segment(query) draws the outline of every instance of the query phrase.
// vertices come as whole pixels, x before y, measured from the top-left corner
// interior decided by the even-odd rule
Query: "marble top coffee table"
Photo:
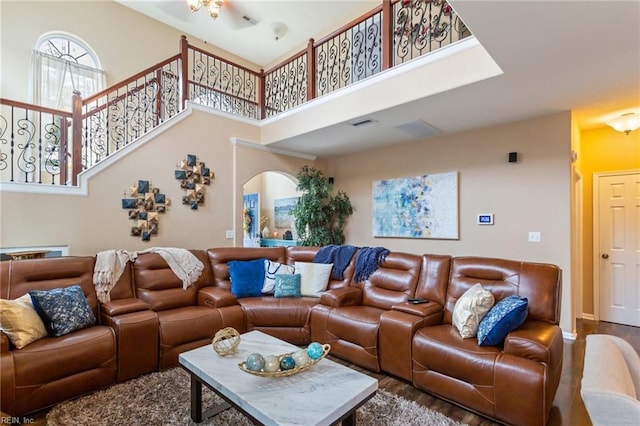
[[[298,347],[258,331],[253,331],[241,335],[241,342],[235,355],[224,357],[219,355],[209,345],[179,354],[179,364],[191,374],[191,418],[197,423],[232,406],[255,421],[267,425],[331,425],[341,421],[345,424],[355,424],[355,413],[358,407],[375,395],[378,385],[377,380],[325,358],[309,369],[292,376],[272,378],[256,376],[242,371],[238,366],[250,354],[256,352],[266,355],[276,355],[296,351]],[[203,413],[201,395],[203,383],[227,402]]]

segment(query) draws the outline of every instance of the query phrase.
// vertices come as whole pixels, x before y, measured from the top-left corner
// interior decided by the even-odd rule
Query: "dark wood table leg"
[[[196,423],[200,423],[204,420],[214,416],[227,409],[231,408],[231,404],[225,401],[207,410],[203,411],[202,404],[202,383],[196,375],[190,373],[191,381],[191,419]],[[223,399],[222,395],[217,394]]]
[[[348,416],[342,420],[342,426],[355,426],[356,424],[356,415],[355,411]]]
[[[196,423],[202,423],[202,384],[195,375],[191,374],[191,416],[192,420]]]

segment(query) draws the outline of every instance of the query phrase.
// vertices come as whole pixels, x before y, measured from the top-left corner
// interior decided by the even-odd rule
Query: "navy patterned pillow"
[[[479,346],[492,346],[501,345],[504,341],[508,333],[516,329],[522,325],[526,319],[528,312],[528,299],[513,295],[505,298],[494,305],[484,317],[481,321],[478,327],[477,337]]]
[[[96,324],[96,319],[92,311],[80,286],[78,285],[73,285],[69,287],[46,290],[35,290],[29,291],[33,305],[36,311],[42,319],[49,334],[53,336],[61,336],[72,332]]]

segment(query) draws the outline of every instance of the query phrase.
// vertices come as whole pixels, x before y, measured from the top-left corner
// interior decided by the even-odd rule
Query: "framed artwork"
[[[274,223],[276,228],[293,228],[294,217],[292,213],[293,209],[297,203],[299,197],[290,197],[288,198],[274,199]]]
[[[458,206],[458,173],[454,172],[373,181],[372,196],[373,220],[373,237],[379,237],[421,238],[438,239],[459,239]]]
[[[260,231],[259,227],[260,219],[260,207],[259,194],[257,193],[243,194],[243,229],[245,238],[256,238],[260,236]]]

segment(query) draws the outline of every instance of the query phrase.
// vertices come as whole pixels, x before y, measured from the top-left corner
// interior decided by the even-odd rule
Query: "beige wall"
[[[0,25],[1,77],[2,97],[20,101],[28,101],[29,71],[31,52],[39,38],[44,34],[50,32],[65,32],[79,38],[88,44],[97,54],[107,75],[107,85],[114,84],[142,70],[179,53],[180,37],[183,33],[110,0],[58,1],[13,1],[1,0],[0,5]],[[198,40],[193,36],[187,35],[189,43],[253,69],[258,67],[229,53]]]
[[[594,315],[593,285],[593,185],[593,175],[597,173],[628,170],[640,170],[640,131],[633,132],[628,135],[615,131],[607,126],[599,129],[583,131],[581,135],[581,150],[579,158],[583,175],[583,242],[583,275],[584,279],[582,304],[584,314]]]
[[[231,137],[255,138],[258,134],[255,126],[201,112],[195,112],[89,180],[89,196],[54,195],[1,192],[1,247],[68,246],[70,255],[92,255],[101,250],[117,248],[136,250],[157,246],[171,246],[198,248],[232,245],[234,240],[225,239],[225,231],[233,229],[234,182],[232,156],[233,146],[229,141]],[[127,210],[121,209],[121,199],[138,180],[148,180],[170,198],[172,203],[165,214],[160,215],[159,234],[151,237],[151,242],[142,242],[140,238],[128,235],[133,222],[128,219]],[[195,211],[180,203],[184,193],[174,175],[174,171],[181,160],[186,159],[187,154],[193,154],[215,173],[215,178],[206,189],[205,204]],[[259,155],[257,150],[247,155]]]
[[[14,193],[2,192],[1,211],[2,247],[68,246],[71,255],[85,255],[111,248],[138,250],[154,246],[173,246],[197,248],[242,244],[242,197],[244,184],[260,173],[273,170],[294,176],[305,163],[320,168],[335,179],[335,187],[348,193],[356,210],[346,229],[347,243],[362,246],[381,245],[393,250],[419,254],[430,253],[500,257],[558,264],[564,272],[562,327],[567,332],[574,330],[571,313],[570,196],[570,112],[458,134],[442,136],[404,145],[382,148],[333,159],[312,161],[268,152],[263,148],[229,143],[231,138],[258,140],[257,126],[197,111],[90,180],[88,197]],[[452,171],[459,172],[460,240],[445,240],[373,238],[371,232],[371,189],[373,180]],[[131,223],[121,205],[122,194],[140,179],[147,179],[170,197],[174,204],[161,218],[159,235],[147,243],[129,235]],[[179,203],[183,193],[173,175],[174,167],[188,154],[194,154],[215,172],[216,178],[207,189],[205,206],[194,212]],[[495,213],[495,226],[476,226],[477,213]],[[542,243],[528,243],[527,231],[541,231]],[[519,152],[519,163],[507,163],[507,154],[512,151]],[[225,239],[225,230],[235,229],[235,239]],[[23,209],[19,206],[38,206]]]
[[[447,135],[398,146],[387,147],[328,160],[327,175],[334,176],[337,188],[345,190],[353,203],[355,212],[348,222],[346,243],[362,246],[384,246],[392,250],[414,253],[429,253],[499,257],[557,264],[563,269],[563,301],[561,325],[566,332],[573,331],[573,320],[571,315],[570,190],[570,155],[571,115],[567,112],[520,122],[451,135]],[[372,182],[381,179],[447,172],[459,172],[459,240],[372,238],[371,196]],[[494,213],[494,226],[481,226],[476,224],[477,213]],[[528,231],[541,231],[541,243],[528,243]],[[517,164],[507,163],[507,154],[516,150],[520,156]]]

